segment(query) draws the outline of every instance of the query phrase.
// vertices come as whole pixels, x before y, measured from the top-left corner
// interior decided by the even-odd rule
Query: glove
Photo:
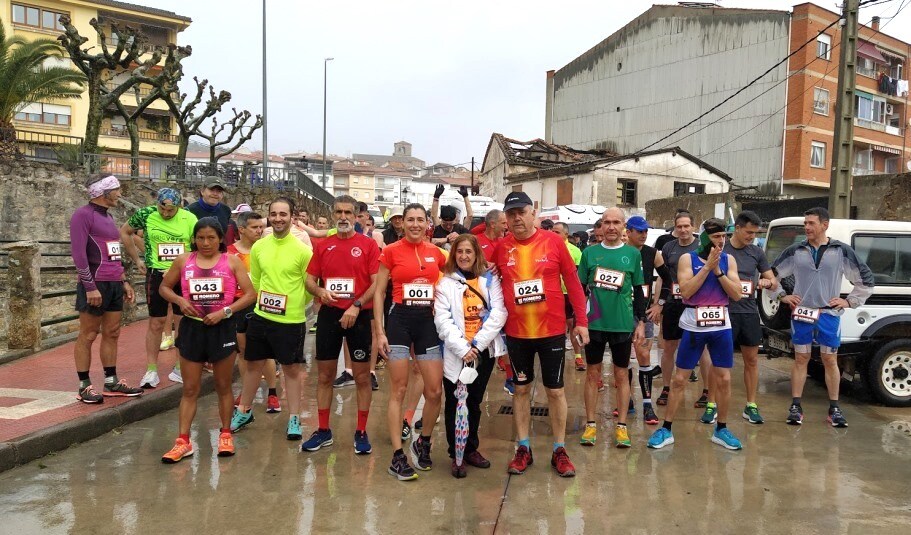
[[[459,193],[463,198],[467,198],[468,194],[468,191],[466,186],[461,186],[459,189]]]
[[[435,189],[434,194],[434,199],[439,199],[443,193],[445,189],[445,187],[443,184],[439,184]]]

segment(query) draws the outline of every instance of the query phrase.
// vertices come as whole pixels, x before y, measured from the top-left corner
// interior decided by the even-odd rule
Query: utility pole
[[[267,109],[267,52],[266,54],[267,35],[266,0],[263,0],[263,6],[262,37],[263,41],[262,54],[262,89],[263,93],[262,97],[263,103],[262,128],[263,148],[263,158],[262,167],[263,175],[262,179],[264,184],[268,178],[268,164],[269,160],[268,155],[267,130],[268,130]]]
[[[321,180],[323,189],[326,189],[327,184],[326,181],[326,164],[327,160],[326,155],[327,109],[327,63],[335,58],[329,57],[324,59],[324,104],[323,108],[324,113],[323,120],[323,135],[322,168],[322,176]]]
[[[856,76],[855,66],[857,45],[859,0],[844,0],[844,9],[841,22],[840,62],[837,97],[835,109],[835,126],[829,194],[829,210],[832,217],[845,219],[850,218],[853,158],[853,129]]]
[[[475,195],[475,161],[474,157],[472,157],[471,162],[471,188],[470,193],[471,195]]]

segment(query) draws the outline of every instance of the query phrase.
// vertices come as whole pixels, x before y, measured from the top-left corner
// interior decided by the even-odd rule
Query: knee
[[[334,371],[320,371],[318,374],[318,382],[320,386],[331,386],[334,380]]]
[[[515,385],[515,396],[520,397],[529,397],[531,385]]]
[[[407,388],[407,383],[401,382],[403,383],[393,383],[391,390],[391,397],[397,401],[401,403],[404,399],[406,394]]]
[[[713,382],[716,387],[723,388],[730,388],[731,379],[729,371],[725,369],[726,370],[716,372],[713,377]]]
[[[687,382],[686,378],[682,377],[678,374],[675,374],[672,380],[671,385],[672,389],[681,390],[685,388]]]
[[[371,385],[370,376],[371,375],[368,371],[361,373],[355,373],[354,377],[356,385],[360,387],[369,386]]]
[[[548,396],[549,401],[558,401],[565,398],[565,394],[563,388],[554,389],[546,388],[547,398]]]
[[[90,344],[91,344],[98,338],[98,333],[97,329],[82,329],[79,335],[83,340]]]
[[[217,393],[231,392],[232,380],[231,376],[224,377],[220,377],[216,376],[214,385]]]
[[[836,355],[830,355],[824,354],[821,358],[823,363],[826,368],[837,367],[837,359]]]
[[[810,359],[810,355],[806,354],[802,354],[795,353],[795,364],[802,366],[806,366]]]
[[[434,400],[438,402],[442,397],[442,388],[441,384],[429,385],[425,383],[424,394],[425,400]]]
[[[747,368],[754,369],[758,367],[758,355],[743,355],[743,359],[744,367]]]
[[[200,391],[200,387],[199,383],[188,383],[185,381],[183,385],[182,392],[182,397],[188,399],[194,399],[198,398]]]
[[[589,383],[597,384],[601,377],[601,365],[589,365],[586,372],[586,376]]]

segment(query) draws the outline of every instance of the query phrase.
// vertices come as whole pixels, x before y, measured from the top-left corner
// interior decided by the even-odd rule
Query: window
[[[859,259],[868,265],[874,275],[875,285],[905,285],[911,283],[911,236],[879,235],[856,235],[853,239],[853,246]]]
[[[817,57],[827,60],[829,60],[831,56],[831,36],[824,34],[820,34],[817,38]]]
[[[829,91],[821,88],[814,88],[814,100],[813,105],[814,113],[825,115],[829,115]]]
[[[685,195],[701,194],[705,193],[705,184],[699,184],[680,182],[674,181],[674,196],[677,197]]]
[[[811,148],[810,167],[823,168],[825,167],[826,153],[826,143],[814,141],[811,144]]]
[[[20,111],[15,114],[14,119],[22,121],[44,124],[70,126],[71,108],[68,106],[38,103],[28,103]]]
[[[55,30],[64,31],[64,27],[59,21],[62,12],[17,4],[12,4],[12,19],[14,23],[26,25],[47,30]]]
[[[861,120],[884,124],[886,120],[886,104],[885,100],[865,93],[858,92],[855,96],[855,101],[856,117]]]
[[[638,206],[637,199],[637,184],[636,180],[624,179],[619,179],[617,183],[617,204],[631,206]]]
[[[873,158],[871,149],[867,149],[865,150],[857,150],[854,155],[854,170],[873,171]]]
[[[897,173],[898,171],[900,158],[896,157],[890,157],[885,160],[885,173],[889,174],[890,173]]]
[[[358,184],[359,182],[359,181],[358,177],[354,176],[356,177],[352,177],[352,179],[351,179],[353,184]]]

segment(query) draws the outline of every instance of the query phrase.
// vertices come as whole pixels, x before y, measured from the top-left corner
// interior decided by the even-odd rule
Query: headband
[[[119,180],[114,176],[110,175],[87,186],[87,192],[90,199],[94,199],[103,196],[105,192],[117,189],[121,187]]]
[[[158,204],[163,204],[165,200],[170,200],[172,204],[179,207],[181,203],[180,193],[176,190],[171,188],[163,188],[158,191],[158,195],[157,200]]]

